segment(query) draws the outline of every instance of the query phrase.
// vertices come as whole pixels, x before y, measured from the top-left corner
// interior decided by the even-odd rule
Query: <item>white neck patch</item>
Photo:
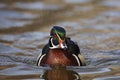
[[[54,45],[52,40],[54,39],[52,37],[50,41],[52,46],[53,47],[48,47],[51,49],[61,48],[59,44],[58,45]],[[62,43],[61,47],[62,45],[62,49],[67,48],[67,47],[66,43],[64,46]]]
[[[53,39],[52,37],[50,41],[52,46],[53,47],[48,47],[51,49],[61,48],[60,47],[58,43],[58,45],[54,45],[52,41]]]

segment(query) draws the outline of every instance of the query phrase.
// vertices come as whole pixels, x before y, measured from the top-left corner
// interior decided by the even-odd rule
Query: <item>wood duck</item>
[[[42,50],[42,54],[39,55],[37,61],[37,66],[41,66],[52,65],[58,65],[73,66],[85,66],[85,61],[83,56],[81,55],[80,50],[77,44],[69,38],[67,37],[66,36],[66,32],[64,28],[57,26],[53,26],[50,32],[50,36],[49,41],[43,48]]]

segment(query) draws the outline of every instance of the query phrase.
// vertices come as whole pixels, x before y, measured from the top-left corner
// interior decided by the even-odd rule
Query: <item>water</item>
[[[32,1],[24,1],[24,2],[20,0],[15,1],[9,0],[10,1],[1,0],[0,3],[0,79],[3,80],[10,80],[8,79],[15,80],[51,80],[49,79],[56,80],[111,80],[119,80],[120,78],[120,22],[120,12],[119,5],[120,1],[118,0],[66,0],[58,1],[54,0],[48,1],[50,0],[38,1],[40,0]],[[61,68],[41,67],[36,66],[36,59],[39,54],[40,54],[43,47],[48,41],[49,36],[49,32],[51,28],[53,25],[57,25],[62,26],[66,29],[67,33],[67,36],[71,37],[72,39],[73,40],[77,42],[81,50],[82,55],[85,57],[87,66],[81,67],[77,67],[69,66],[65,68]]]

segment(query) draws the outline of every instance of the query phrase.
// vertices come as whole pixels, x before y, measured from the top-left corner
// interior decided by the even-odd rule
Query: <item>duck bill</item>
[[[60,48],[64,49],[67,48],[66,43],[62,40],[60,38],[59,42]]]

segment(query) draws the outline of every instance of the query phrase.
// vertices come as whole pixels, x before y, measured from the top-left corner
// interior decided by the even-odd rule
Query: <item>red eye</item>
[[[54,38],[57,38],[57,36],[58,35],[54,34]]]

